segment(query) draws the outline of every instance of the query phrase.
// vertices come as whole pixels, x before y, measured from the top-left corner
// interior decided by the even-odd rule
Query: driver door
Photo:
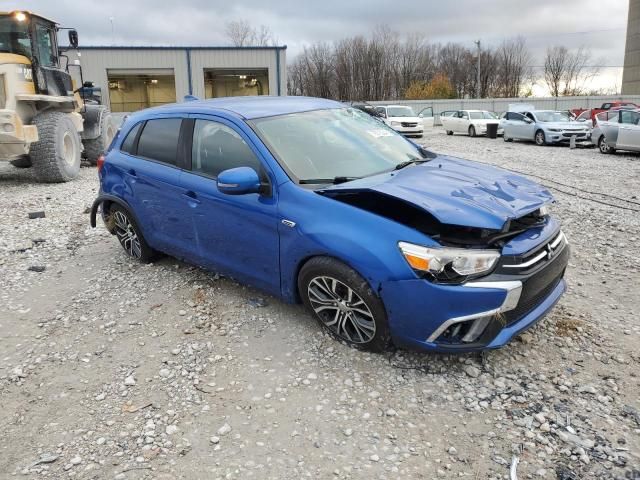
[[[640,113],[628,110],[620,110],[620,121],[616,146],[617,148],[629,150],[640,150]]]
[[[422,121],[424,131],[428,128],[433,128],[434,124],[434,120],[433,109],[432,107],[427,107],[421,111],[418,116]]]
[[[202,264],[216,271],[226,273],[240,281],[248,283],[276,295],[280,294],[279,245],[277,199],[277,191],[266,164],[248,136],[235,125],[221,118],[202,115],[189,118],[193,125],[191,141],[186,141],[188,167],[181,177],[182,198],[193,249]],[[217,187],[216,178],[221,171],[239,167],[250,167],[257,171],[264,184],[270,186],[268,193],[254,193],[242,195],[230,195],[220,192]]]

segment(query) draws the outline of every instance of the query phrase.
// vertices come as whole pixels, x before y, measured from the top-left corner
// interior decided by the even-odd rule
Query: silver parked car
[[[609,154],[613,153],[617,150],[640,151],[640,110],[630,110],[622,109],[620,110],[612,110],[601,112],[595,116],[595,124],[592,134],[592,142],[597,145],[601,153]]]
[[[504,130],[504,140],[508,142],[515,139],[535,141],[536,145],[542,145],[569,142],[573,136],[578,141],[589,140],[591,132],[589,126],[582,122],[576,122],[565,112],[545,110],[537,110],[525,112],[507,112],[501,123]]]

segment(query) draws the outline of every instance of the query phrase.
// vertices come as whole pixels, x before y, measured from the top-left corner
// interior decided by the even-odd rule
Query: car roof
[[[217,112],[229,114],[230,113],[245,119],[251,119],[297,113],[316,110],[345,108],[344,104],[336,101],[312,97],[292,96],[244,96],[240,97],[230,97],[202,100],[195,100],[165,105],[144,110],[134,115],[146,115],[158,113],[213,113]]]

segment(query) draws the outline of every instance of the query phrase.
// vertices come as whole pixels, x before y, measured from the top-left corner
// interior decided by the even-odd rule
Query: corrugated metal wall
[[[78,59],[82,67],[84,81],[91,80],[97,86],[101,87],[105,104],[109,104],[109,95],[107,70],[128,70],[133,74],[152,69],[172,69],[175,75],[176,98],[180,101],[189,91],[188,60],[191,64],[191,86],[192,94],[204,98],[204,68],[267,68],[269,72],[269,95],[286,95],[286,48],[280,47],[255,49],[249,48],[231,48],[169,47],[165,48],[107,47],[80,47],[80,57],[75,50],[66,52],[72,65]],[[73,74],[78,70],[71,67],[69,71]],[[281,85],[278,93],[278,78]],[[278,72],[277,58],[280,64]]]
[[[443,100],[410,100],[386,101],[373,101],[369,103],[376,105],[407,105],[412,107],[417,114],[425,107],[432,107],[435,114],[450,110],[476,109],[481,110],[487,110],[498,113],[508,111],[508,104],[520,103],[533,104],[537,110],[566,110],[580,108],[588,109],[600,107],[603,103],[613,101],[625,101],[640,104],[640,95],[619,95],[617,96],[588,96],[566,97],[544,97],[510,98],[463,99]]]

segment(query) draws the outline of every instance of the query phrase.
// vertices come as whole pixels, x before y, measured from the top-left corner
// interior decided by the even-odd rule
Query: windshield
[[[567,113],[563,112],[550,112],[541,111],[535,113],[536,117],[539,122],[570,122],[571,119]]]
[[[18,21],[11,16],[0,16],[0,52],[12,53],[25,56],[31,59],[31,44],[28,32],[28,23]]]
[[[497,119],[496,115],[494,113],[486,111],[482,111],[478,112],[471,111],[470,113],[469,111],[470,119]]]
[[[411,107],[399,106],[395,107],[387,107],[387,113],[388,117],[414,117],[416,116],[414,112]]]
[[[252,122],[257,132],[288,173],[297,181],[313,179],[333,179],[337,177],[360,178],[392,170],[398,165],[411,160],[425,161],[418,149],[403,137],[383,124],[364,113],[351,108],[312,111],[257,119]]]

